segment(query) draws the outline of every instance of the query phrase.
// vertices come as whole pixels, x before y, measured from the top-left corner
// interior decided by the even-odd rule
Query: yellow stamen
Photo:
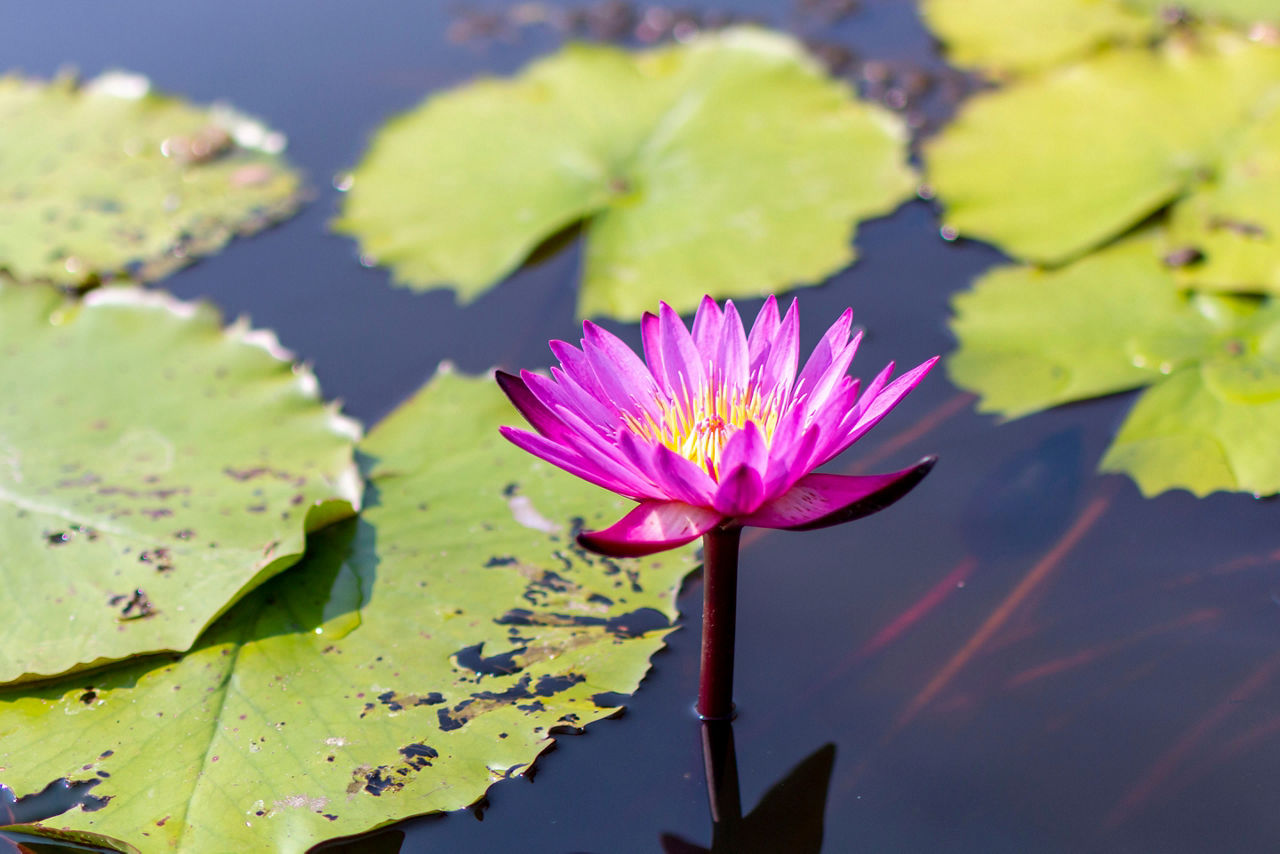
[[[656,401],[659,414],[657,418],[647,412],[623,415],[625,422],[630,429],[643,438],[660,443],[703,468],[713,478],[719,480],[719,458],[729,438],[752,421],[761,432],[767,443],[771,442],[778,423],[781,408],[776,393],[766,397],[760,394],[756,383],[752,382],[745,388],[726,388],[724,382],[712,382],[695,395],[681,394],[675,399],[661,397]]]

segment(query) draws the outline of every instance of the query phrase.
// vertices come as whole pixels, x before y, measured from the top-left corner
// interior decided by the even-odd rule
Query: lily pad
[[[1014,256],[1044,264],[1060,264],[1115,237],[1194,187],[1204,172],[1215,170],[1233,138],[1268,98],[1280,97],[1280,47],[1257,43],[1227,33],[1199,30],[1168,39],[1156,49],[1114,49],[1079,63],[1047,72],[970,101],[955,122],[925,147],[930,180],[946,206],[945,223],[959,233],[991,241]]]
[[[1147,385],[1102,462],[1103,470],[1131,474],[1146,495],[1183,487],[1200,496],[1217,490],[1237,490],[1263,494],[1280,493],[1280,459],[1271,440],[1280,428],[1280,306],[1268,300],[1180,293],[1172,275],[1157,258],[1152,239],[1146,236],[1112,246],[1062,269],[1046,272],[1027,267],[1003,268],[985,275],[971,292],[956,296],[953,329],[961,345],[948,364],[955,383],[983,395],[979,408],[1014,417],[1059,404]]]
[[[1124,0],[1129,6],[1153,13],[1161,13],[1173,9],[1202,18],[1219,20],[1241,24],[1249,24],[1257,22],[1280,21],[1280,10],[1274,0],[1178,0],[1174,3],[1169,0]]]
[[[585,222],[585,265],[578,313],[636,318],[662,298],[680,310],[694,308],[705,292],[720,296],[762,295],[797,283],[817,283],[854,259],[850,238],[859,219],[887,213],[912,193],[916,181],[906,162],[906,132],[900,120],[883,109],[858,101],[847,83],[830,79],[792,38],[758,29],[734,28],[679,45],[633,54],[608,46],[576,44],[532,65],[515,79],[481,81],[434,97],[384,127],[353,177],[337,230],[356,236],[366,257],[390,266],[396,281],[420,289],[451,285],[463,302],[473,299],[518,267],[541,243],[574,223]]]
[[[225,106],[199,107],[153,92],[145,77],[115,72],[81,85],[68,77],[44,83],[13,76],[0,77],[0,203],[5,228],[0,229],[0,267],[19,280],[40,280],[74,287],[123,273],[150,280],[223,246],[233,235],[252,233],[293,214],[299,205],[300,177],[280,156],[285,137]]]
[[[1179,266],[1176,274],[1181,284],[1199,289],[1280,292],[1280,108],[1273,107],[1262,119],[1247,128],[1231,148],[1223,169],[1197,186],[1194,193],[1171,209],[1167,252],[1190,262]]]
[[[351,457],[358,427],[318,400],[314,374],[294,365],[272,336],[239,323],[224,331],[216,311],[131,287],[99,288],[80,302],[68,301],[52,286],[0,284],[0,565],[9,595],[0,600],[0,682],[60,674],[143,653],[187,649],[205,627],[247,591],[296,561],[304,546],[304,532],[350,513],[359,496],[359,476]]]
[[[946,44],[948,59],[956,65],[983,69],[996,75],[1037,71],[1083,56],[1107,45],[1134,43],[1153,36],[1161,27],[1154,17],[1125,8],[1113,0],[923,0],[921,11],[926,24]]]
[[[507,444],[496,429],[515,415],[493,381],[444,374],[374,429],[363,444],[371,476],[364,515],[314,534],[303,563],[252,593],[217,623],[193,651],[179,661],[145,662],[0,696],[0,778],[20,792],[37,789],[53,777],[102,778],[92,794],[109,802],[95,811],[74,810],[45,823],[125,838],[145,852],[302,851],[323,839],[363,831],[410,815],[467,806],[496,781],[522,774],[556,735],[613,713],[642,678],[675,617],[674,593],[694,563],[688,550],[637,561],[613,561],[580,551],[572,531],[610,521],[625,501],[572,478]]]

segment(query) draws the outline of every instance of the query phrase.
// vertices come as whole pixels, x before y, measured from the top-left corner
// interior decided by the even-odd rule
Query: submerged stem
[[[733,716],[732,694],[738,558],[741,527],[716,527],[704,534],[703,543],[704,561],[703,576],[704,598],[700,684],[696,711],[703,720],[730,720]]]

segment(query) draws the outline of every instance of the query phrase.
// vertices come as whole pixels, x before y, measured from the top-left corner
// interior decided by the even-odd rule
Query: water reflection
[[[835,744],[825,744],[794,767],[767,791],[755,808],[744,817],[742,811],[732,722],[707,721],[702,723],[702,741],[706,782],[713,828],[711,848],[707,848],[670,834],[661,835],[662,850],[667,854],[766,854],[785,851],[791,854],[815,854],[821,850],[824,816],[830,779],[835,757]]]

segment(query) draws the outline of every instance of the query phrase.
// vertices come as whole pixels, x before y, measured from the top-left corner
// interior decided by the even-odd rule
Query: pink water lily
[[[582,545],[611,556],[639,556],[683,545],[719,526],[753,526],[793,530],[820,528],[864,516],[895,501],[918,483],[933,465],[930,457],[905,470],[880,475],[848,476],[812,472],[856,442],[923,379],[936,357],[891,380],[892,362],[863,389],[847,372],[862,334],[850,336],[852,311],[843,312],[798,371],[798,316],[795,301],[781,319],[775,298],[769,297],[748,333],[731,300],[721,307],[705,296],[690,331],[667,304],[641,321],[645,362],[615,336],[587,320],[580,350],[561,340],[549,343],[561,366],[551,368],[551,379],[523,370],[519,377],[499,372],[496,380],[537,433],[505,426],[501,433],[521,448],[576,475],[640,503],[609,529],[580,534]]]

